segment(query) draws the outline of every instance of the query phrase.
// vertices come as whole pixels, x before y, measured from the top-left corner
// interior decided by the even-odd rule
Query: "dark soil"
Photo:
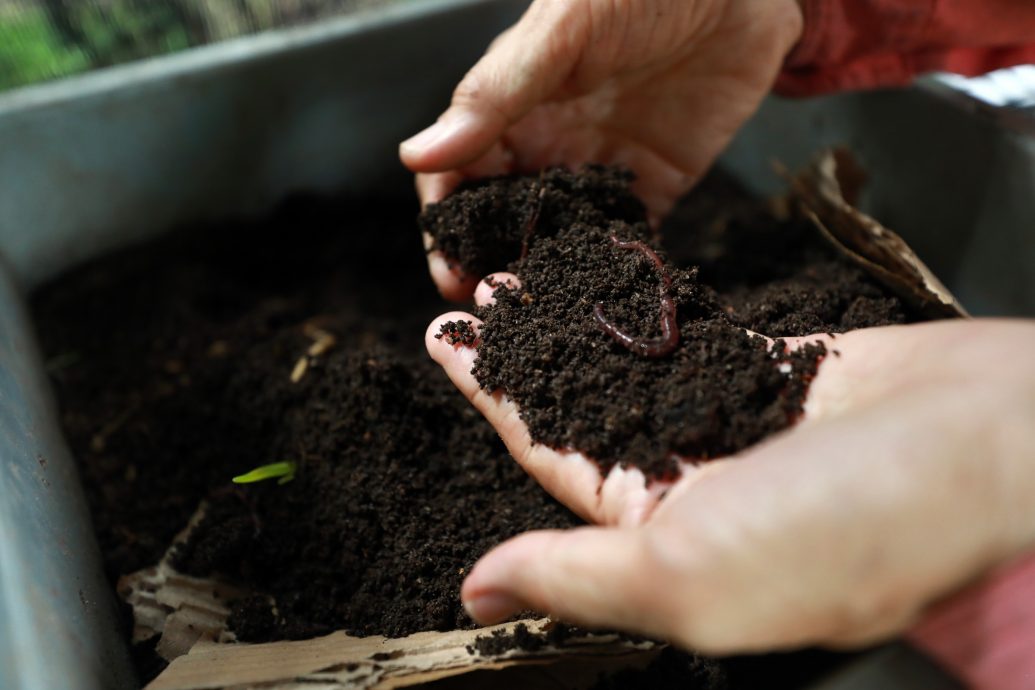
[[[441,324],[439,333],[434,336],[437,339],[445,338],[447,343],[454,345],[460,344],[466,346],[474,345],[477,341],[478,335],[470,320],[460,320],[458,321],[449,321]]]
[[[180,567],[198,574],[217,573],[257,591],[235,607],[231,623],[242,640],[308,636],[335,629],[394,635],[469,625],[457,600],[463,573],[488,547],[524,529],[571,526],[576,520],[537,488],[505,453],[494,432],[473,413],[440,371],[428,363],[421,338],[428,321],[445,309],[427,277],[407,188],[396,197],[355,202],[308,198],[291,199],[267,218],[190,228],[88,264],[35,293],[33,305],[64,428],[80,469],[110,579],[155,564],[203,500],[208,514],[177,558]],[[537,314],[540,333],[513,331],[513,361],[501,355],[499,371],[530,361],[529,381],[541,381],[557,360],[590,348],[606,379],[621,371],[640,385],[657,380],[733,388],[759,404],[762,426],[748,419],[718,430],[705,421],[738,402],[705,400],[697,409],[682,396],[665,418],[658,407],[635,409],[636,388],[583,388],[611,401],[600,424],[646,459],[661,456],[657,446],[628,434],[636,419],[670,432],[673,443],[696,443],[717,454],[790,421],[816,354],[793,360],[797,377],[779,375],[763,343],[736,334],[735,325],[786,335],[813,330],[838,331],[875,320],[902,321],[907,316],[897,301],[815,242],[799,223],[774,220],[725,184],[711,182],[690,196],[666,229],[678,266],[701,265],[700,271],[667,267],[679,310],[680,350],[668,358],[644,360],[611,341],[592,323],[592,300],[604,302],[608,318],[649,338],[657,332],[660,275],[642,254],[612,249],[608,232],[643,238],[642,209],[619,174],[597,172],[579,179],[552,171],[538,178],[494,181],[494,197],[475,191],[466,218],[497,218],[509,234],[478,273],[528,254],[518,268],[528,275],[521,291],[506,289],[485,333],[501,346],[508,315]],[[263,464],[288,460],[299,465],[294,480],[234,486],[229,479]],[[542,401],[578,395],[577,368],[559,370],[558,383],[530,387],[529,411]],[[729,363],[732,371],[758,366],[753,376],[694,372],[675,362]],[[569,249],[558,239],[565,224],[577,224],[604,247],[598,250],[573,234]],[[611,285],[571,286],[594,265],[608,272]],[[446,336],[470,345],[471,331],[455,323]],[[306,355],[325,333],[336,342],[320,354]],[[560,433],[560,421],[544,416],[537,427]],[[572,439],[588,442],[591,426],[577,424]],[[560,327],[550,317],[574,312],[582,316]],[[306,369],[297,384],[289,379],[303,357]],[[555,261],[550,252],[580,257],[574,262]]]
[[[826,351],[819,345],[789,353],[781,340],[770,346],[764,338],[745,334],[745,327],[776,337],[903,322],[907,316],[900,302],[825,247],[798,221],[781,222],[757,211],[757,205],[724,222],[715,255],[701,268],[681,268],[664,260],[659,238],[649,230],[642,206],[636,206],[627,189],[629,174],[592,166],[578,175],[553,169],[538,177],[498,178],[471,185],[426,211],[422,224],[444,252],[455,251],[466,271],[485,270],[490,247],[496,270],[508,268],[520,277],[521,287],[498,285],[495,304],[478,311],[484,322],[473,372],[484,389],[503,389],[517,404],[534,440],[552,447],[576,449],[597,461],[605,472],[616,463],[636,465],[655,478],[676,472],[675,456],[700,461],[733,454],[792,424],[800,414],[809,383]],[[675,306],[678,341],[666,336],[665,310]],[[691,250],[708,251],[706,231]],[[736,256],[751,255],[740,272]],[[669,225],[672,234],[695,234]]]
[[[251,641],[310,637],[345,628],[350,634],[399,636],[422,630],[448,630],[472,625],[457,597],[464,574],[482,553],[512,535],[535,528],[573,526],[577,521],[531,481],[507,455],[495,433],[427,360],[412,361],[380,351],[353,351],[347,345],[329,355],[298,384],[270,382],[268,372],[278,352],[290,351],[291,335],[257,347],[239,398],[265,401],[282,428],[270,452],[257,463],[289,457],[300,463],[295,480],[284,486],[272,482],[212,495],[208,515],[173,563],[181,571],[202,576],[219,572],[271,595],[278,615],[272,617],[268,599],[250,599],[235,605],[229,624],[239,638]]]
[[[230,626],[244,640],[310,637],[342,628],[356,634],[403,635],[417,631],[471,626],[457,597],[464,572],[491,546],[524,530],[575,525],[576,519],[545,494],[507,455],[500,440],[423,352],[423,327],[445,307],[434,295],[413,230],[413,206],[398,199],[362,206],[311,199],[290,202],[266,221],[199,228],[108,257],[74,272],[36,295],[35,307],[45,352],[50,356],[66,431],[79,462],[111,579],[155,563],[204,498],[208,514],[175,562],[186,573],[218,573],[263,593],[235,605]],[[230,478],[260,465],[286,460],[299,464],[294,481],[233,485]],[[312,344],[314,332],[332,333],[338,342],[322,355],[308,358],[308,369],[297,384],[288,377]]]
[[[548,170],[540,177],[498,177],[465,184],[444,203],[429,205],[419,218],[420,227],[434,238],[436,248],[441,249],[448,259],[457,263],[465,273],[480,278],[493,271],[502,270],[522,254],[522,248],[538,235],[553,235],[557,229],[576,223],[602,225],[611,220],[635,222],[645,214],[644,205],[628,190],[631,174],[594,167],[591,174],[582,176],[572,175],[559,170]]]
[[[711,690],[729,690],[730,686],[721,666],[713,660],[682,652],[672,648],[664,648],[648,666],[643,669],[633,669],[622,671],[600,679],[592,690],[624,690],[630,688],[649,688],[653,690],[686,690],[690,688],[707,688]],[[766,685],[771,690],[779,685]]]
[[[512,633],[504,630],[494,630],[490,635],[480,635],[475,638],[474,645],[467,648],[468,653],[489,656],[495,656],[511,650],[532,651],[538,651],[546,647],[560,647],[576,630],[562,623],[555,623],[546,631],[539,633],[531,631],[523,622],[514,626]]]
[[[676,207],[659,230],[666,246],[681,265],[699,266],[699,280],[715,290],[721,306],[733,324],[774,337],[804,336],[821,332],[840,333],[861,328],[898,324],[919,320],[918,315],[860,269],[851,264],[820,238],[810,221],[792,216],[787,210],[748,200],[738,185],[721,176],[711,176],[703,189]]]

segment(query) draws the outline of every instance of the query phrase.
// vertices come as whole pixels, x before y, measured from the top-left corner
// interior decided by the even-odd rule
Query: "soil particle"
[[[434,336],[437,340],[445,338],[447,343],[453,345],[472,346],[476,343],[478,336],[470,320],[460,320],[456,321],[449,321],[441,324],[439,333]]]
[[[593,686],[592,690],[623,690],[631,688],[650,688],[654,690],[692,690],[696,689],[727,690],[728,686],[721,665],[712,660],[669,647],[665,647],[649,665],[642,669],[631,669],[601,678],[599,682]]]
[[[512,650],[519,650],[527,652],[539,651],[545,647],[560,647],[570,636],[580,633],[577,629],[559,622],[554,622],[545,630],[541,632],[533,632],[523,623],[516,624],[512,632],[501,629],[494,630],[490,635],[481,635],[476,637],[474,645],[467,648],[468,653],[486,656],[496,656]]]
[[[421,228],[433,238],[433,249],[440,250],[466,273],[480,278],[490,272],[504,269],[538,238],[552,235],[559,229],[577,223],[604,225],[612,220],[634,222],[644,216],[644,206],[628,189],[631,173],[595,166],[587,166],[585,175],[573,175],[560,169],[545,170],[540,176],[491,178],[482,181],[465,183],[443,204],[430,204],[418,220]],[[470,228],[478,228],[478,233],[471,233]]]

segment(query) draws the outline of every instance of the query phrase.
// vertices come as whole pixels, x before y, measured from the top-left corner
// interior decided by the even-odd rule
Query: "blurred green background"
[[[91,69],[148,57],[268,29],[307,23],[371,6],[412,0],[0,0],[0,91]]]

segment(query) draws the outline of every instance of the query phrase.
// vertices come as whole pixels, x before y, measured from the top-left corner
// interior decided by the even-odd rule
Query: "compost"
[[[299,196],[285,201],[269,217],[189,227],[84,265],[35,293],[33,306],[64,429],[78,463],[110,580],[155,564],[204,502],[205,516],[174,555],[177,568],[199,575],[216,574],[255,592],[235,605],[229,624],[241,640],[300,638],[340,629],[361,635],[470,627],[457,596],[464,574],[489,547],[523,530],[576,525],[577,519],[540,490],[509,458],[493,430],[477,416],[423,351],[423,329],[445,309],[429,279],[413,223],[417,210],[405,185],[397,195],[359,201]],[[530,424],[548,442],[581,447],[605,462],[620,459],[603,445],[614,442],[636,462],[664,471],[666,459],[636,425],[656,425],[676,447],[714,455],[734,450],[791,421],[819,352],[790,356],[742,333],[740,327],[775,335],[841,330],[910,318],[900,303],[817,241],[807,226],[750,200],[723,178],[714,178],[686,199],[663,229],[672,242],[663,249],[642,224],[642,206],[629,194],[626,174],[593,168],[580,176],[552,170],[540,177],[495,179],[428,211],[420,224],[472,271],[515,267],[525,284],[497,290],[497,307],[484,313],[479,380],[525,396]],[[658,336],[664,271],[678,316],[678,349],[649,358],[622,346],[593,320],[595,303],[622,330],[647,339]],[[236,485],[230,479],[263,465],[287,462],[295,467],[292,481]],[[578,379],[594,361],[611,378],[620,372],[636,385],[614,389]],[[562,398],[574,410],[576,431],[569,437],[545,403]],[[764,405],[734,410],[747,399],[723,393],[741,382],[768,395]],[[458,346],[476,345],[470,325],[460,321],[441,333]],[[682,381],[708,394],[699,410],[677,394]],[[717,429],[698,420],[721,413],[736,414],[736,427]],[[662,269],[643,251],[617,249],[612,238],[649,245]],[[575,404],[580,393],[605,400],[598,410]],[[661,412],[662,393],[675,396],[668,422]],[[637,398],[648,381],[659,388],[654,400]],[[529,366],[527,391],[514,375]],[[796,372],[790,380],[775,366],[782,361]],[[591,429],[615,427],[594,443]],[[697,420],[685,428],[675,418],[685,413]],[[682,656],[664,667],[690,668]],[[500,237],[470,231],[495,227]]]
[[[809,383],[826,351],[820,344],[789,351],[782,339],[771,343],[746,329],[777,337],[904,322],[908,318],[903,305],[805,234],[809,229],[796,222],[740,224],[728,217],[722,230],[729,245],[710,262],[702,259],[685,269],[666,259],[658,236],[649,229],[645,212],[628,189],[629,173],[590,166],[577,174],[555,168],[538,176],[498,178],[474,183],[426,211],[420,224],[464,272],[508,269],[517,274],[521,285],[495,285],[495,303],[478,310],[483,321],[473,373],[483,388],[503,391],[516,402],[535,442],[579,451],[598,462],[605,473],[616,463],[636,465],[651,477],[673,477],[678,470],[677,457],[697,462],[731,455],[792,424],[800,414]],[[740,273],[730,258],[737,253],[761,254]],[[688,228],[669,223],[669,235],[695,234]],[[763,238],[757,248],[745,233]]]
[[[524,530],[575,525],[575,518],[551,499],[510,459],[492,428],[468,405],[423,351],[423,328],[444,306],[434,295],[413,230],[414,206],[396,200],[362,205],[309,199],[291,201],[266,221],[196,229],[111,256],[70,275],[38,295],[36,303],[45,350],[51,354],[65,428],[80,463],[111,579],[157,562],[204,498],[206,515],[172,561],[179,570],[194,575],[222,574],[263,594],[237,602],[229,623],[239,639],[252,641],[310,637],[335,630],[392,636],[471,625],[457,597],[464,573],[490,546]],[[275,461],[297,465],[293,481],[234,485],[230,478]]]

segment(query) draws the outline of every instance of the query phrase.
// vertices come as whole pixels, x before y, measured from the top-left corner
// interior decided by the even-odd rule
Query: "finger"
[[[843,347],[839,347],[837,337],[833,334],[814,334],[809,336],[780,338],[784,344],[784,352],[789,353],[797,351],[808,345],[821,345],[826,349],[826,353],[820,361],[814,379],[810,384],[802,408],[804,412],[798,424],[811,423],[823,418],[838,406],[837,400],[843,387],[836,383],[842,376]],[[744,329],[747,334],[764,338],[769,348],[774,346],[776,339],[748,329]],[[784,362],[778,365],[785,373],[790,372],[792,364]],[[858,349],[852,348],[851,356],[854,360],[860,353]],[[834,386],[829,385],[831,381],[835,382]]]
[[[492,550],[476,564],[462,586],[461,597],[468,612],[476,621],[485,624],[498,622],[522,610],[533,609],[578,624],[595,627],[611,627],[651,634],[664,634],[670,612],[661,603],[667,588],[653,562],[652,552],[642,529],[586,527],[567,531],[545,531],[528,533],[510,540]]]
[[[810,424],[867,407],[891,396],[897,396],[896,389],[907,382],[910,377],[888,377],[885,372],[897,369],[917,371],[917,367],[931,360],[928,349],[910,337],[916,330],[908,326],[892,326],[857,330],[843,334],[819,334],[798,338],[784,338],[788,351],[794,351],[807,344],[823,344],[826,352],[810,385],[804,405],[803,425]]]
[[[400,145],[400,158],[413,171],[431,172],[460,168],[482,157],[500,138],[506,128],[557,89],[570,72],[580,51],[577,47],[585,27],[568,3],[535,2],[516,25],[492,44],[487,52],[456,87],[450,106],[437,122]]]
[[[661,221],[670,211],[675,202],[695,184],[696,178],[689,175],[683,170],[674,166],[651,150],[634,141],[619,138],[603,148],[597,157],[600,161],[628,168],[636,173],[637,177],[630,188],[644,204],[648,211],[648,219],[653,227],[657,228]]]
[[[511,149],[501,141],[497,141],[478,159],[464,166],[460,170],[464,177],[473,179],[507,174],[513,171],[515,157]]]
[[[641,470],[634,466],[624,467],[617,463],[611,469],[597,493],[597,509],[595,523],[623,527],[634,527],[645,523],[651,516],[655,508],[674,483],[669,480],[648,480]]]
[[[431,276],[440,293],[445,299],[456,302],[466,301],[471,297],[478,282],[474,276],[466,275],[458,265],[450,261],[440,250],[432,250],[427,253],[428,268]],[[429,237],[425,234],[426,245],[430,241]]]
[[[649,518],[663,518],[672,507],[678,504],[681,497],[692,490],[698,490],[698,484],[713,477],[727,469],[734,460],[729,458],[711,460],[701,463],[694,463],[683,460],[679,461],[679,469],[680,473],[678,479],[671,483],[660,487],[661,491],[656,497],[656,505],[652,507],[652,512],[644,516],[644,521]]]
[[[441,173],[418,173],[415,177],[415,184],[421,204],[422,210],[429,204],[438,203],[451,193],[462,180],[464,176],[457,172],[445,172]]]
[[[520,287],[521,283],[517,276],[511,273],[505,272],[500,272],[491,274],[478,283],[474,293],[474,299],[477,306],[488,306],[495,302],[495,293],[496,289],[502,286],[513,288]]]

